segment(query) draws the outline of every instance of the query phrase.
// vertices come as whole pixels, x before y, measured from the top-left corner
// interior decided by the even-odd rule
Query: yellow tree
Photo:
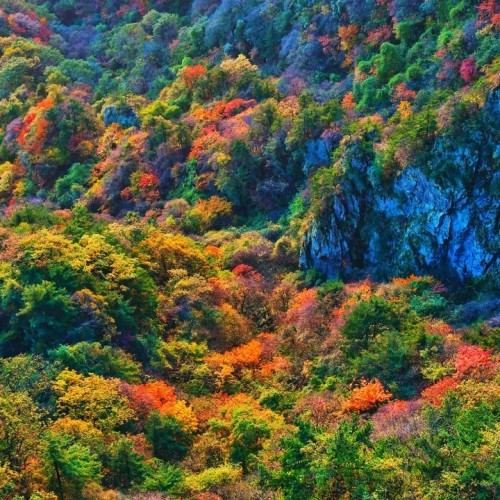
[[[134,415],[125,399],[119,392],[120,381],[116,379],[108,379],[92,374],[86,377],[70,370],[64,370],[57,378],[53,384],[53,388],[57,396],[57,412],[59,416],[90,422],[98,429],[105,431],[111,431],[133,419]]]

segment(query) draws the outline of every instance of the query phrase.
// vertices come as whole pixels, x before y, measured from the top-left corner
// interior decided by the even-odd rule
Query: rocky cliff
[[[499,200],[500,182],[500,92],[490,93],[484,106],[473,118],[458,124],[453,133],[437,136],[426,164],[415,164],[405,169],[387,184],[373,181],[373,161],[352,158],[340,182],[340,191],[319,215],[315,216],[303,240],[301,264],[305,267],[318,269],[329,277],[357,278],[369,275],[375,279],[386,279],[394,275],[421,274],[428,273],[445,280],[461,281],[490,274],[498,276],[500,261]]]

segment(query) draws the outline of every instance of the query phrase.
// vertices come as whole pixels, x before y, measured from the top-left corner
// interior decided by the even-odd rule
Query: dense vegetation
[[[496,498],[500,495],[499,277],[493,260],[489,276],[456,284],[426,276],[396,276],[382,284],[365,277],[345,283],[299,265],[303,237],[326,214],[334,198],[351,196],[341,185],[345,176],[356,186],[366,181],[349,167],[361,161],[371,166],[365,176],[374,184],[389,183],[412,165],[429,165],[429,151],[444,138],[456,147],[489,134],[481,155],[488,168],[472,173],[482,177],[492,200],[500,195],[500,126],[483,110],[500,88],[500,8],[496,0],[194,0],[0,0],[0,498],[42,500],[145,498],[241,499]],[[429,173],[440,184],[468,183],[469,171],[447,161]]]

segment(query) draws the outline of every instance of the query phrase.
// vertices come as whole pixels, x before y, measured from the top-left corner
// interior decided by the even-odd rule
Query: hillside
[[[0,497],[13,500],[216,499],[487,499],[499,496],[500,394],[499,377],[500,301],[500,5],[494,0],[192,0],[0,0]]]

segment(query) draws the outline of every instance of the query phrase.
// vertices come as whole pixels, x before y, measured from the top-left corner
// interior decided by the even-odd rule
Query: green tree
[[[361,424],[358,418],[351,420],[343,420],[334,433],[321,436],[322,441],[313,454],[312,468],[314,472],[318,498],[343,498],[347,497],[362,498],[368,496],[370,476],[370,465],[369,460],[371,448],[370,436],[372,428],[370,423]]]
[[[115,377],[130,383],[135,383],[140,381],[140,365],[133,360],[132,357],[119,348],[108,346],[103,346],[97,342],[81,342],[71,346],[67,345],[63,345],[49,352],[49,355],[52,360],[59,362],[66,368],[73,370],[85,375],[93,374],[109,377]]]
[[[110,456],[108,465],[110,471],[108,475],[111,485],[116,488],[124,489],[128,489],[134,485],[141,484],[144,478],[145,469],[142,457],[134,450],[133,443],[129,440],[125,438],[121,438],[110,447]]]
[[[283,452],[280,458],[280,467],[278,471],[270,470],[261,465],[261,477],[264,483],[283,492],[285,499],[308,498],[314,489],[314,475],[310,465],[312,465],[307,450],[309,447],[314,446],[315,438],[312,426],[307,422],[299,421],[297,430],[292,434],[283,438],[281,442],[281,446]]]
[[[46,280],[40,283],[26,286],[22,293],[23,306],[17,314],[18,329],[23,332],[26,342],[33,351],[39,351],[61,341],[73,327],[75,312],[68,294],[62,289],[58,288],[52,283]]]
[[[62,208],[69,208],[74,205],[77,200],[85,191],[85,187],[90,175],[90,167],[80,163],[75,163],[70,168],[67,174],[56,181],[55,188],[55,195],[58,202]]]
[[[45,437],[45,448],[43,456],[49,482],[58,495],[61,500],[68,499],[80,499],[85,486],[94,483],[99,483],[101,479],[101,473],[102,465],[97,457],[88,447],[76,442],[69,436],[63,436],[50,432]]]
[[[389,330],[377,335],[366,350],[362,351],[358,357],[354,358],[351,362],[354,372],[354,377],[358,379],[364,378],[369,379],[377,378],[386,386],[390,388],[392,393],[399,397],[409,397],[413,395],[415,390],[413,378],[417,375],[416,371],[410,363],[415,352],[410,346],[408,341],[402,333],[393,330]]]
[[[65,233],[73,237],[76,242],[85,234],[89,234],[97,231],[97,224],[92,214],[88,210],[84,204],[78,202],[73,206],[70,220],[65,229]]]
[[[250,189],[253,181],[255,182],[257,163],[246,143],[241,140],[236,140],[232,143],[230,153],[231,161],[221,166],[217,174],[216,185],[227,198],[237,206],[242,206],[249,200]]]
[[[383,83],[387,83],[391,77],[400,72],[404,69],[404,60],[400,52],[400,48],[399,47],[388,42],[384,42],[380,49],[380,58],[377,71],[379,78]]]
[[[177,495],[184,493],[184,477],[182,469],[181,469],[176,466],[164,463],[157,459],[153,459],[148,464],[146,471],[146,478],[140,489],[146,492],[159,491]]]
[[[173,417],[168,415],[162,415],[157,411],[152,413],[146,425],[145,431],[148,441],[153,447],[153,451],[155,456],[168,462],[172,462],[182,460],[186,455],[192,438],[184,431],[181,423]]]
[[[371,341],[375,336],[387,330],[399,330],[400,326],[400,319],[393,305],[378,297],[373,297],[368,301],[363,301],[358,304],[348,317],[342,329],[342,333],[346,338],[348,343],[347,348],[348,352],[351,356],[355,356],[362,350],[368,348]]]
[[[271,431],[268,423],[263,419],[256,416],[251,412],[244,409],[239,409],[233,412],[231,427],[232,440],[231,451],[231,459],[235,462],[241,464],[244,474],[249,472],[250,458],[258,452],[262,447],[263,440],[270,437]]]

